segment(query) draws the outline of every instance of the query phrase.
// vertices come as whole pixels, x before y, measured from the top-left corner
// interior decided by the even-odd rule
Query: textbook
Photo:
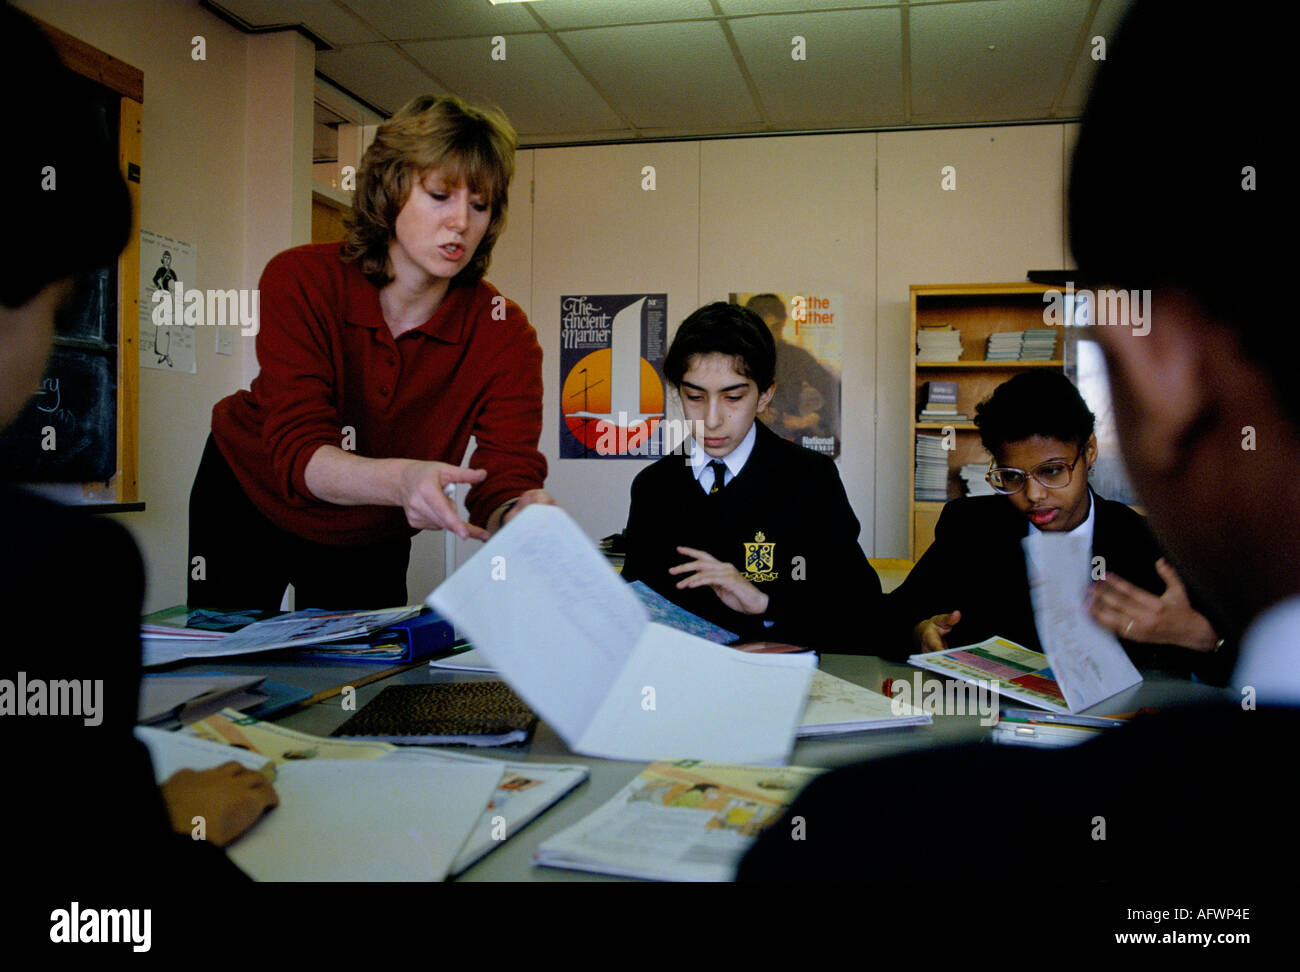
[[[521,697],[576,752],[599,757],[645,761],[669,755],[751,763],[781,763],[789,756],[816,660],[811,654],[754,654],[737,651],[650,621],[649,613],[573,520],[561,508],[536,504],[525,508],[428,597],[428,603],[457,627]]]
[[[555,763],[539,764],[494,760],[459,752],[405,749],[384,743],[318,737],[247,717],[233,710],[227,710],[175,733],[161,733],[175,743],[171,750],[188,748],[183,739],[208,746],[207,750],[191,750],[191,759],[158,754],[151,745],[156,777],[160,783],[179,767],[206,768],[233,759],[271,776],[278,788],[285,774],[294,775],[292,767],[305,761],[386,761],[388,768],[409,773],[421,763],[443,767],[484,766],[497,770],[500,778],[448,868],[451,875],[460,873],[512,837],[587,779],[590,771],[584,766]],[[381,872],[376,879],[393,880]],[[347,772],[340,777],[347,786]],[[381,871],[385,862],[377,862]]]
[[[730,881],[739,862],[761,831],[778,820],[800,790],[823,770],[791,766],[763,767],[684,760],[652,763],[613,798],[579,822],[543,842],[533,858],[536,865],[663,881]]]
[[[886,696],[819,670],[814,673],[809,690],[806,708],[801,718],[797,736],[806,738],[932,723],[932,715],[912,705]]]
[[[388,687],[332,733],[335,737],[369,739],[407,745],[448,745],[499,746],[526,742],[531,736],[538,718],[502,681],[475,681],[417,685],[393,685]]]
[[[986,688],[1006,697],[1058,713],[1070,713],[1078,710],[1068,704],[1057,676],[1043,653],[1033,651],[1007,639],[995,636],[975,644],[934,652],[910,655],[909,664]],[[1085,708],[1104,700],[1097,697],[1079,708]]]
[[[738,640],[738,635],[716,625],[686,610],[655,591],[642,581],[633,581],[629,586],[641,601],[653,622],[673,628],[718,644],[730,644]]]

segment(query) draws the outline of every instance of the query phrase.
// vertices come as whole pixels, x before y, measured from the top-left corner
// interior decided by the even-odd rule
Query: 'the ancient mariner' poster
[[[560,380],[561,384],[560,458],[654,458],[664,454],[659,432],[664,416],[664,391],[662,369],[666,347],[666,294],[561,296]]]
[[[752,309],[770,328],[776,343],[775,394],[768,409],[758,416],[768,427],[787,440],[832,457],[839,457],[841,445],[841,385],[843,297],[835,293],[731,293],[728,300]]]

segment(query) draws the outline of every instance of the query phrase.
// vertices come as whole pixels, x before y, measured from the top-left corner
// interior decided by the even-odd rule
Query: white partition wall
[[[594,539],[622,530],[625,524],[631,480],[649,461],[638,459],[558,459],[560,299],[562,295],[646,293],[667,293],[669,330],[698,305],[700,144],[694,141],[651,144],[537,149],[534,169],[532,321],[543,346],[545,387],[542,450],[549,464],[547,487],[557,501],[571,512]],[[654,189],[646,189],[645,167],[654,167]]]
[[[791,293],[806,291],[843,294],[842,451],[840,474],[863,529],[859,540],[868,553],[873,549],[875,425],[875,274],[876,250],[874,181],[876,134],[848,134],[715,140],[701,143],[699,302],[725,299],[729,293],[762,290]]]

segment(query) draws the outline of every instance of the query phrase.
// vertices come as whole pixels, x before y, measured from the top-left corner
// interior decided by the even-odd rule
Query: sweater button
[[[381,396],[387,397],[389,394],[389,388],[385,386],[381,386],[379,390]]]

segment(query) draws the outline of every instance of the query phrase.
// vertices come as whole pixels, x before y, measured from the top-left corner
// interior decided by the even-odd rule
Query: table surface
[[[645,767],[646,763],[592,758],[574,754],[544,721],[539,723],[531,743],[524,746],[459,751],[505,760],[579,764],[589,768],[588,780],[457,878],[474,881],[592,881],[621,879],[579,872],[532,866],[532,858],[541,842],[582,819],[614,796]],[[790,761],[792,765],[829,768],[931,746],[977,741],[989,734],[978,713],[953,715],[934,713],[932,725],[880,730],[797,741]],[[262,660],[213,659],[186,669],[222,670],[235,674],[258,674],[316,691],[372,675],[384,666],[362,664],[291,662],[270,658]],[[1143,682],[1100,704],[1095,711],[1109,713],[1132,711],[1142,706],[1160,707],[1235,697],[1228,690],[1148,671]],[[873,656],[822,655],[820,667],[828,673],[878,692],[887,678],[938,680],[939,676]],[[354,713],[343,709],[343,696],[334,696],[274,720],[290,729],[326,736]],[[355,705],[358,710],[388,685],[491,679],[496,676],[433,669],[424,663],[355,689]]]

